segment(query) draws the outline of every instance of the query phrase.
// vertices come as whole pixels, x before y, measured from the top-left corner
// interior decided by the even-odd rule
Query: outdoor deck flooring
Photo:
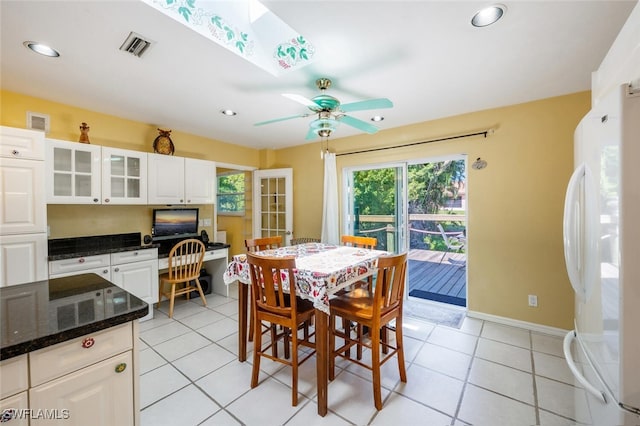
[[[466,307],[466,253],[447,253],[440,264],[443,252],[417,249],[411,249],[408,254],[409,294],[415,296],[410,293],[415,290],[424,294],[429,293],[432,297],[423,297],[433,300],[442,301],[446,303],[454,303]]]

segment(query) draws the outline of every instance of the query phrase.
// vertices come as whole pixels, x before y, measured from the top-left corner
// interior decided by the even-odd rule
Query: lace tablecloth
[[[344,287],[365,277],[372,274],[377,265],[377,258],[388,253],[384,251],[341,246],[330,245],[319,243],[310,243],[257,252],[258,255],[278,257],[296,256],[296,294],[303,298],[313,301],[315,307],[329,314],[329,295]],[[246,284],[250,284],[249,272],[245,254],[234,255],[223,276],[224,282],[228,285],[236,281]]]

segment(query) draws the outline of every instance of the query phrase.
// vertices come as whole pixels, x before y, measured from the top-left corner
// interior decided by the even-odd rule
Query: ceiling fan
[[[332,96],[325,94],[326,89],[331,86],[331,80],[327,78],[320,78],[316,80],[316,84],[321,94],[309,99],[303,96],[294,94],[284,94],[282,95],[305,106],[313,112],[309,113],[284,117],[256,123],[253,125],[258,126],[287,120],[295,118],[304,118],[316,114],[318,118],[310,123],[307,135],[305,140],[309,140],[319,137],[328,138],[337,127],[339,123],[343,123],[370,134],[376,133],[379,129],[375,126],[364,121],[346,114],[349,112],[373,109],[392,108],[393,104],[389,99],[383,98],[373,99],[341,104],[339,100]]]

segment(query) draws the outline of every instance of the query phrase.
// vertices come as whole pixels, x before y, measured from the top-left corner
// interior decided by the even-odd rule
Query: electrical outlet
[[[211,219],[207,218],[205,218],[204,221],[204,226],[211,226]]]
[[[528,305],[531,307],[537,307],[538,303],[537,296],[535,295],[528,295]]]

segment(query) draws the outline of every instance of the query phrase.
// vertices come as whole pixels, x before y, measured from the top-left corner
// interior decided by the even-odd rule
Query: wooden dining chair
[[[370,249],[372,250],[376,248],[377,244],[377,238],[373,237],[346,235],[341,235],[341,243],[346,246]],[[338,295],[343,295],[359,287],[363,287],[370,291],[373,283],[373,274],[365,280],[358,281],[350,286],[337,292]],[[343,319],[342,322],[344,326],[345,333],[351,328],[351,324],[347,320]],[[360,340],[362,337],[363,331],[361,326],[356,326],[356,332]],[[362,354],[362,346],[358,345],[357,348],[357,358],[361,360]],[[349,355],[347,352],[345,355]]]
[[[281,247],[283,241],[282,236],[278,235],[278,236],[265,237],[252,239],[245,239],[245,246],[248,253],[253,253],[269,249],[273,249]],[[249,313],[249,326],[248,341],[253,341],[254,335],[253,330],[254,332],[253,322],[254,324],[254,313],[250,308]],[[251,300],[251,294],[250,297]]]
[[[390,359],[393,355],[397,355],[397,360],[401,382],[407,382],[405,366],[402,328],[403,308],[403,300],[407,262],[407,254],[403,254],[379,257],[377,276],[373,292],[369,291],[365,288],[359,288],[331,300],[330,305],[329,380],[335,379],[335,357],[342,357],[372,371],[374,400],[377,411],[382,409],[380,366]],[[353,321],[370,329],[370,343],[366,342],[358,335],[355,340],[350,334],[336,328],[336,317],[340,317],[349,321]],[[345,350],[355,345],[362,345],[371,349],[371,361],[369,365],[345,354]],[[385,341],[380,337],[388,330],[395,331],[395,345]],[[336,337],[344,338],[344,344],[336,349]],[[387,347],[387,354],[381,349]],[[389,325],[395,319],[395,325]]]
[[[176,296],[186,295],[189,300],[191,291],[197,291],[202,301],[204,306],[208,306],[199,280],[200,272],[205,254],[205,246],[200,240],[194,239],[186,239],[175,245],[170,251],[168,261],[168,272],[159,276],[159,295],[157,307],[162,300],[163,296],[169,299],[169,317],[172,318]],[[170,287],[165,290],[166,285]]]
[[[258,384],[261,356],[292,367],[292,405],[296,406],[298,402],[298,367],[315,353],[315,343],[310,340],[316,333],[305,334],[301,340],[298,334],[298,328],[312,319],[315,309],[312,302],[296,297],[295,280],[294,270],[296,266],[294,257],[275,258],[271,257],[264,257],[248,253],[247,255],[253,295],[251,299],[255,316],[254,331],[255,336],[251,388],[255,388]],[[284,331],[278,335],[273,335],[269,343],[263,347],[261,325],[263,321],[275,325],[282,326]],[[285,349],[291,344],[290,357],[286,357],[281,358],[267,352],[272,346],[277,344],[280,339],[284,339]],[[298,352],[299,346],[305,346],[313,349],[301,355]],[[286,276],[289,284],[287,293],[283,280]]]

